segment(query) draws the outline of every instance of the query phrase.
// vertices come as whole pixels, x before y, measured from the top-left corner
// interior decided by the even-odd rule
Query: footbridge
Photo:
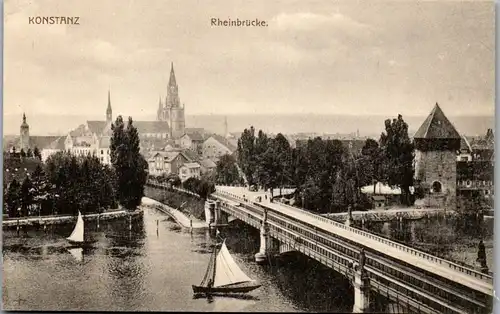
[[[370,312],[370,295],[375,292],[386,297],[392,302],[398,303],[412,312],[425,313],[490,313],[492,307],[493,285],[491,276],[471,268],[462,266],[365,231],[354,228],[299,208],[272,202],[261,193],[251,192],[244,188],[218,186],[206,204],[207,219],[216,224],[226,224],[230,215],[260,230],[260,250],[256,255],[256,260],[262,263],[273,251],[278,253],[294,250],[302,253],[333,269],[346,276],[353,284],[355,297],[354,312]]]

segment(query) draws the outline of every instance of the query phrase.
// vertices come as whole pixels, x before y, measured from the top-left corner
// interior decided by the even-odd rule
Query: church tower
[[[166,108],[167,114],[166,119],[169,123],[170,128],[171,138],[177,139],[184,135],[185,130],[184,107],[181,107],[179,93],[174,70],[172,62],[167,92],[166,103]]]
[[[426,196],[425,204],[454,210],[456,207],[456,182],[457,178],[456,161],[456,154],[460,147],[461,137],[453,125],[447,118],[437,103],[432,111],[414,135],[415,150],[415,179],[430,186],[430,194]]]
[[[25,153],[26,151],[27,153],[28,148],[30,148],[29,141],[30,143],[29,132],[29,126],[26,121],[26,117],[24,113],[23,112],[23,117],[21,126],[20,127],[20,149],[23,149]]]
[[[108,105],[106,111],[106,122],[108,123],[112,122],[112,111],[110,97],[110,90],[108,90]]]

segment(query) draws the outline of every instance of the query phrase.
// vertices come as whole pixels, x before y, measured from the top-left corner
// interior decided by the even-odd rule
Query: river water
[[[82,252],[68,251],[64,238],[70,234],[73,225],[58,226],[48,230],[22,230],[18,236],[16,231],[3,231],[3,310],[56,310],[65,311],[76,310],[99,311],[254,311],[323,312],[351,312],[353,303],[353,289],[344,277],[301,255],[293,253],[281,261],[259,266],[254,261],[254,255],[258,250],[258,231],[241,225],[225,231],[228,248],[242,269],[252,278],[261,282],[262,287],[248,294],[247,298],[233,298],[221,297],[193,299],[191,285],[200,283],[207,266],[214,241],[207,231],[192,232],[181,230],[163,214],[153,209],[146,209],[144,216],[133,223],[133,229],[129,231],[127,221],[102,222],[98,230],[95,223],[86,224],[86,234],[97,242]]]

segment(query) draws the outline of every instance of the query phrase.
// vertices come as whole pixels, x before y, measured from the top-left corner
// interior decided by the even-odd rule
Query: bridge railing
[[[470,268],[459,265],[455,263],[432,255],[396,242],[390,240],[365,231],[357,229],[321,216],[302,209],[285,204],[279,202],[279,205],[290,209],[291,210],[297,211],[323,222],[345,230],[365,237],[376,241],[410,254],[438,264],[446,266],[454,270],[492,283],[492,276],[480,272]],[[217,189],[216,190],[219,194],[229,196],[244,202],[249,202],[238,195]],[[261,206],[265,206],[265,204],[260,204]]]
[[[482,273],[473,269],[459,265],[455,263],[435,256],[424,252],[376,235],[362,230],[357,229],[321,216],[304,210],[302,209],[285,204],[279,204],[290,209],[299,211],[322,221],[363,236],[398,249],[410,254],[441,265],[444,265],[452,269],[483,280],[492,281],[492,277],[490,275]]]

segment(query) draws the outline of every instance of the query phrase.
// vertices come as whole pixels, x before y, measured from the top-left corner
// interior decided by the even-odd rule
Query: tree
[[[393,120],[387,119],[385,122],[385,127],[386,133],[381,133],[380,145],[384,153],[384,169],[385,173],[383,181],[392,187],[400,187],[402,192],[402,203],[409,205],[410,201],[409,195],[410,195],[409,187],[413,185],[414,170],[413,166],[414,154],[414,146],[408,135],[408,125],[403,119],[402,115],[398,115],[398,118]]]
[[[255,131],[253,126],[251,126],[250,129],[245,129],[243,133],[238,141],[238,146],[237,150],[238,154],[238,162],[246,178],[248,185],[251,186],[255,183],[255,178],[254,178],[256,167],[255,142]]]
[[[35,146],[34,150],[33,151],[33,156],[38,159],[41,160],[42,158],[41,154],[38,148],[38,147]]]
[[[20,194],[20,186],[16,179],[13,179],[11,183],[9,184],[5,198],[5,203],[7,204],[7,208],[9,217],[16,217],[18,214],[18,209],[20,205],[20,199],[21,201]]]
[[[67,152],[59,152],[49,156],[45,164],[45,192],[39,194],[46,196],[42,198],[41,202],[51,206],[54,203],[57,212],[63,214],[71,214],[75,215],[78,211],[85,213],[94,212],[98,212],[103,208],[116,208],[115,189],[116,177],[114,171],[109,166],[101,164],[99,160],[96,156],[82,156],[76,157]],[[35,183],[36,171],[36,168],[32,178]]]
[[[383,163],[383,153],[377,141],[370,138],[366,140],[365,144],[362,149],[360,157],[361,161],[359,165],[361,175],[360,178],[362,186],[373,184],[374,188],[374,193],[375,195],[376,184],[381,181],[382,181],[383,177],[382,165]]]
[[[34,195],[33,194],[33,189],[32,191],[33,186],[29,176],[26,176],[21,185],[21,208],[22,216],[28,216],[29,214],[29,209],[33,202]]]
[[[147,170],[148,166],[147,162],[140,153],[140,142],[137,130],[133,125],[133,121],[130,116],[128,122],[126,129],[122,117],[118,116],[115,123],[112,126],[113,133],[110,146],[111,154],[111,160],[116,173],[117,185],[116,191],[119,203],[125,208],[129,210],[134,210],[137,206],[141,204],[142,197],[144,196],[144,189],[147,179]]]
[[[22,147],[20,151],[20,155],[22,158],[26,157],[26,153]]]
[[[28,148],[27,152],[26,153],[26,157],[32,158],[33,156],[33,150],[32,152],[31,148]]]
[[[165,179],[165,182],[168,182],[173,186],[177,187],[181,185],[181,181],[180,177],[176,174],[175,173],[171,173],[167,175]]]
[[[182,184],[183,188],[194,193],[198,193],[198,187],[201,181],[197,178],[193,177],[189,177],[189,178],[185,180]]]
[[[278,133],[273,142],[276,156],[276,159],[278,163],[277,168],[277,183],[280,188],[280,195],[282,189],[284,185],[291,183],[291,149],[290,144],[283,134]]]
[[[215,182],[220,185],[237,185],[243,183],[236,165],[236,161],[231,155],[225,154],[217,161],[216,166],[216,172]]]

